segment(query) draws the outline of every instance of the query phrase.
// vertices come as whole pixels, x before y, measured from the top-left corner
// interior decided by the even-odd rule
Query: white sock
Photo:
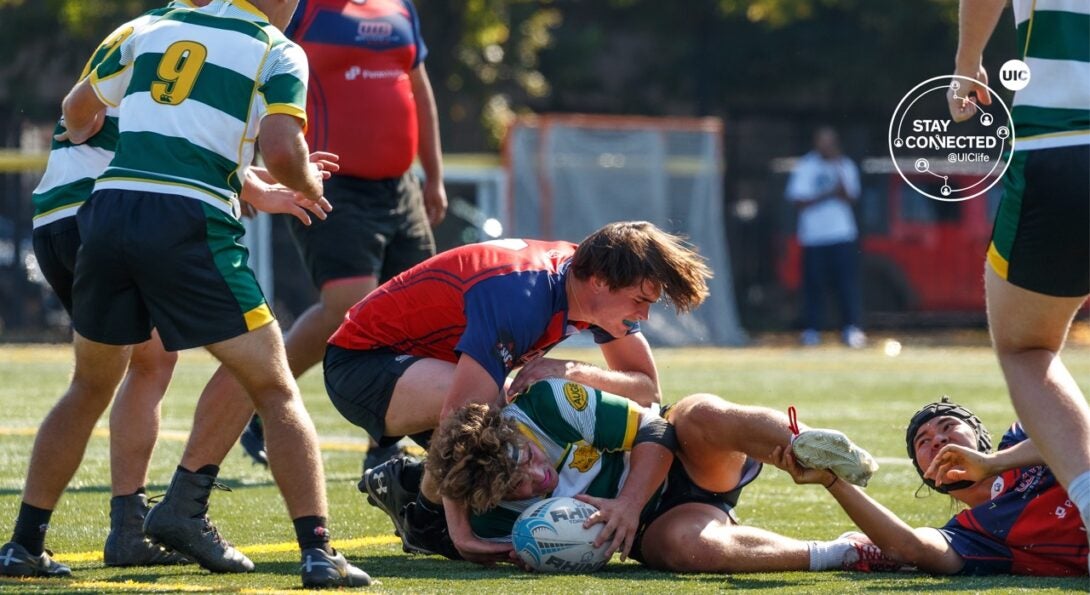
[[[851,541],[844,539],[820,542],[816,541],[809,541],[810,571],[821,571],[842,568],[847,554],[855,549]]]
[[[1090,528],[1090,469],[1082,473],[1073,480],[1068,487],[1067,493],[1070,499],[1076,506],[1080,512],[1084,526]]]

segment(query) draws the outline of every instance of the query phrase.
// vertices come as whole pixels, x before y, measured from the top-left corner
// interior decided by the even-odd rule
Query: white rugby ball
[[[583,529],[583,523],[598,510],[594,506],[569,497],[554,497],[542,501],[524,510],[514,524],[512,536],[514,549],[522,560],[533,569],[541,572],[586,573],[597,571],[609,561],[606,555],[609,543],[596,548],[593,543],[603,528],[603,524],[597,524],[587,529]]]

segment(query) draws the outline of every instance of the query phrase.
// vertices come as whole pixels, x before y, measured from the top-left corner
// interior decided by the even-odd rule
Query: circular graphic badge
[[[979,105],[974,97],[970,97],[976,108],[972,116],[963,122],[954,122],[949,113],[947,96],[965,98],[964,88],[977,81],[966,77],[948,75],[931,78],[917,85],[902,98],[891,117],[888,140],[891,158],[896,170],[908,185],[921,194],[936,200],[952,202],[966,200],[983,194],[998,182],[1009,165],[1014,142],[1014,132],[1009,108],[993,89],[988,88],[993,103],[986,106]]]

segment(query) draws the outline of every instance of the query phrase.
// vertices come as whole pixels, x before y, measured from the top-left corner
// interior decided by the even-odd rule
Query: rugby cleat
[[[332,555],[320,548],[308,548],[301,552],[302,561],[301,572],[303,587],[308,589],[343,587],[357,587],[368,586],[372,584],[372,579],[367,573],[349,563],[342,554],[334,550]]]
[[[111,530],[104,545],[104,562],[106,566],[143,566],[188,564],[193,563],[184,556],[150,541],[143,532],[143,523],[149,509],[145,493],[139,493],[127,496],[118,496],[111,498]]]
[[[213,488],[228,489],[214,481],[214,476],[178,471],[173,477],[166,495],[160,503],[150,509],[144,520],[144,532],[154,543],[162,543],[192,559],[209,571],[220,573],[234,573],[249,572],[254,569],[254,563],[222,537],[207,515],[208,499]]]
[[[852,549],[848,551],[842,564],[842,570],[862,572],[897,572],[911,568],[908,565],[885,556],[879,547],[873,544],[865,534],[857,532],[848,532],[839,536],[837,540],[846,540],[852,545]]]
[[[858,486],[865,487],[879,466],[869,453],[856,445],[845,435],[838,431],[826,429],[812,429],[801,432],[792,438],[791,448],[797,461],[805,467],[812,469],[827,469],[842,479]]]
[[[406,456],[398,456],[365,471],[357,486],[359,490],[367,495],[367,502],[383,511],[394,522],[395,534],[401,537],[406,551],[411,551],[405,537],[406,533],[403,512],[405,506],[416,499],[416,493],[405,489],[400,477],[407,464],[419,464],[419,461]]]
[[[395,443],[385,447],[381,447],[374,443],[368,449],[362,464],[364,474],[369,469],[375,468],[389,460],[405,453],[400,444],[401,443]]]
[[[0,547],[0,576],[23,577],[71,577],[71,572],[70,568],[51,559],[51,553],[47,549],[41,554],[36,556],[31,554],[20,544],[13,542],[9,542]]]

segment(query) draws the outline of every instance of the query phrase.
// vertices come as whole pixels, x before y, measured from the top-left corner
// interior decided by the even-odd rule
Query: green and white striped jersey
[[[1013,0],[1020,52],[1030,71],[1030,80],[1026,87],[1015,94],[1012,113],[1016,135],[1014,150],[1019,151],[1085,144],[1090,144],[1090,0]]]
[[[629,457],[644,410],[630,400],[596,390],[588,386],[551,378],[537,383],[503,410],[503,415],[515,420],[523,434],[538,445],[554,464],[558,477],[558,484],[551,497],[584,494],[611,499],[618,494],[628,474]],[[471,527],[480,538],[505,540],[510,538],[512,527],[519,514],[541,498],[504,502],[498,507],[483,514],[471,516]]]
[[[105,104],[119,107],[119,137],[114,157],[95,185],[95,189],[135,190],[171,194],[195,199],[238,217],[238,197],[246,169],[251,164],[262,117],[280,112],[306,121],[305,106],[308,69],[305,53],[268,22],[267,17],[246,0],[215,0],[203,9],[170,11],[126,39],[90,74],[92,87]]]
[[[33,224],[36,228],[64,218],[74,216],[79,207],[92,193],[95,180],[106,168],[113,157],[118,137],[118,111],[116,107],[107,107],[105,122],[100,132],[83,144],[76,145],[66,141],[53,140],[45,171],[42,178],[31,196],[34,209]],[[81,81],[96,67],[128,36],[173,8],[193,6],[186,0],[179,0],[169,3],[166,7],[150,11],[120,26],[107,36],[92,55],[80,76]],[[58,121],[54,131],[54,136],[64,131],[63,121]]]

